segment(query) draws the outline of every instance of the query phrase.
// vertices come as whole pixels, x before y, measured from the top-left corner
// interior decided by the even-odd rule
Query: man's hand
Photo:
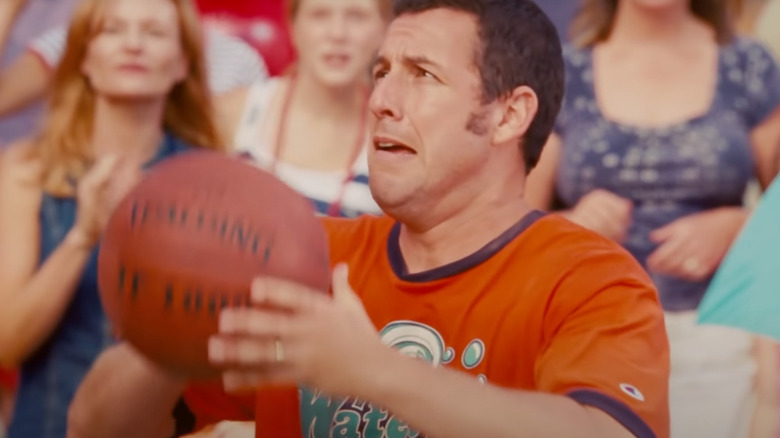
[[[372,379],[382,365],[382,359],[389,350],[381,341],[360,300],[349,286],[347,267],[342,265],[333,270],[333,296],[287,281],[268,278],[257,278],[252,287],[253,309],[223,309],[220,320],[220,333],[211,339],[209,347],[210,360],[217,365],[227,365],[229,369],[223,377],[227,391],[267,385],[301,384],[319,389],[330,395],[360,395],[362,382]]]

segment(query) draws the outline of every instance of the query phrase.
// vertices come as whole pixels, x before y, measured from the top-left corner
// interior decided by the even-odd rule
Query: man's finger
[[[349,270],[347,264],[339,264],[334,268],[332,279],[333,291],[333,295],[336,300],[344,301],[352,303],[359,300],[352,289],[349,283]]]
[[[257,305],[295,312],[305,312],[310,310],[328,296],[324,293],[313,290],[305,286],[290,281],[278,279],[270,277],[258,277],[253,281],[251,294],[252,302]]]
[[[219,323],[219,329],[220,333],[225,334],[242,335],[254,337],[268,337],[275,338],[288,336],[291,331],[291,327],[292,323],[290,315],[269,309],[255,308],[225,308],[220,312]]]
[[[287,361],[284,347],[280,340],[251,338],[233,338],[216,336],[209,339],[208,349],[209,359],[213,364],[230,366],[236,368],[262,368],[281,365]]]

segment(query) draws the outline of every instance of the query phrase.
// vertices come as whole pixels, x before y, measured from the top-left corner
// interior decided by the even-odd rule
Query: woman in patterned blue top
[[[136,180],[141,168],[193,147],[216,148],[220,144],[210,112],[197,15],[188,0],[83,0],[73,19],[65,55],[55,75],[50,113],[38,137],[10,147],[0,159],[0,363],[5,366],[22,366],[22,376],[8,438],[64,438],[66,431],[67,410],[76,388],[101,350],[114,340],[102,310],[97,289],[97,244],[112,208]]]
[[[747,184],[756,178],[764,187],[774,178],[780,141],[780,72],[767,51],[758,43],[732,35],[726,1],[692,0],[589,0],[575,23],[577,47],[567,47],[564,55],[567,72],[566,94],[556,129],[528,185],[529,197],[546,209],[556,201],[570,219],[621,242],[652,274],[666,312],[672,359],[670,399],[673,438],[709,437],[738,438],[747,435],[751,419],[756,362],[752,357],[753,339],[747,334],[724,328],[696,326],[695,311],[713,274],[747,215],[742,202]]]

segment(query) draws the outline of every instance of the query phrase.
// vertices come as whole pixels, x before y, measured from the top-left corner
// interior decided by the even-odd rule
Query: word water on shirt
[[[319,392],[301,389],[301,414],[304,436],[308,438],[328,437],[333,438],[426,438],[423,434],[413,430],[386,410],[378,408],[368,403],[350,398],[337,400]],[[382,341],[387,345],[400,351],[405,355],[426,361],[436,367],[449,364],[456,358],[456,352],[451,348],[447,348],[446,343],[438,331],[427,325],[411,321],[398,321],[387,325],[380,333]],[[481,363],[485,356],[485,345],[480,339],[474,339],[462,354],[462,365],[467,368],[472,368]],[[476,377],[484,385],[487,381],[486,376],[480,375]]]

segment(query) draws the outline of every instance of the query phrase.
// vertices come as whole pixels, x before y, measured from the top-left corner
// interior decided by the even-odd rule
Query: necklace
[[[348,163],[345,177],[341,183],[337,197],[330,205],[327,211],[327,216],[340,216],[343,201],[348,185],[355,178],[354,170],[354,166],[364,147],[364,141],[367,112],[368,99],[364,97],[364,103],[361,112],[361,118],[357,137],[354,142],[352,154]],[[291,84],[290,84],[284,98],[281,115],[278,128],[273,156],[273,161],[271,165],[271,173],[276,174],[276,168],[281,156],[284,147],[285,129],[294,90],[297,82],[295,76],[291,76]]]

